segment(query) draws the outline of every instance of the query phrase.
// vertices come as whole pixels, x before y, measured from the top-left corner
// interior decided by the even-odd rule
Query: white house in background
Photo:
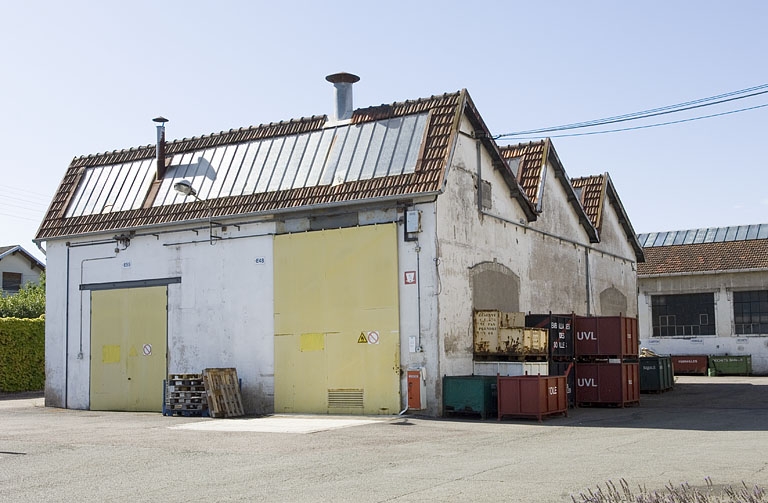
[[[235,130],[165,143],[164,119],[158,118],[158,144],[73,159],[35,239],[47,243],[46,405],[58,407],[117,410],[161,410],[161,380],[169,373],[197,373],[207,367],[235,367],[242,382],[243,406],[248,413],[295,412],[370,414],[396,414],[407,406],[435,416],[442,412],[441,376],[471,374],[473,367],[473,307],[509,311],[601,313],[606,291],[611,313],[618,301],[626,314],[635,315],[637,240],[612,228],[603,239],[581,205],[548,140],[548,152],[530,158],[554,174],[541,177],[535,204],[519,181],[525,169],[510,169],[466,90],[429,98],[352,110],[352,74],[328,76],[336,88],[337,113]],[[420,397],[408,396],[407,371],[418,372]]]
[[[760,224],[644,234],[638,237],[644,248],[646,262],[639,265],[638,275],[639,297],[639,327],[641,344],[661,354],[684,355],[751,355],[753,374],[768,374],[768,224]]]
[[[20,288],[29,283],[38,283],[41,275],[45,270],[45,264],[38,259],[19,245],[12,246],[0,246],[0,288],[3,294],[13,294],[18,292]]]

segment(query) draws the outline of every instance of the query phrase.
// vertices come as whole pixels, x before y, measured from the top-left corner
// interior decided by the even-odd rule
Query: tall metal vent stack
[[[353,98],[352,85],[361,79],[357,76],[346,72],[342,72],[326,76],[326,80],[334,84],[335,90],[336,106],[335,113],[336,115],[335,120],[346,120],[352,118],[353,106]]]
[[[169,120],[161,116],[153,119],[153,122],[157,123],[157,138],[156,151],[157,165],[156,180],[160,180],[164,177],[166,169],[165,154],[165,124]]]

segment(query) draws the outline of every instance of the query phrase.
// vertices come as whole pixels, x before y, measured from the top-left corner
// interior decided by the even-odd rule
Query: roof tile
[[[638,264],[638,277],[681,273],[718,272],[757,269],[768,269],[768,239],[706,243],[643,248],[646,262]]]

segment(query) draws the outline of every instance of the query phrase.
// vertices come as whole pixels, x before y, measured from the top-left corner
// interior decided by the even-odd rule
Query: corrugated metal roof
[[[356,110],[349,123],[328,126],[326,117],[313,117],[169,142],[166,146],[168,167],[162,180],[155,181],[155,145],[75,158],[70,165],[37,234],[36,240],[206,218],[210,212],[216,217],[260,213],[324,204],[431,193],[441,189],[461,113],[471,101],[465,90],[457,93]],[[185,198],[173,190],[173,183],[189,178],[202,201]]]
[[[716,242],[706,242],[676,245],[653,246],[644,248],[645,262],[638,265],[638,276],[645,276],[687,273],[736,271],[768,268],[768,239],[754,239],[747,240]]]
[[[686,230],[641,234],[637,237],[644,248],[652,247],[694,244],[762,239],[768,239],[768,224],[755,224],[738,226],[706,228]]]

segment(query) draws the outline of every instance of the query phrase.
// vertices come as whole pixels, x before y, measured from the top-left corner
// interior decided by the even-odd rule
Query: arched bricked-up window
[[[484,262],[471,267],[472,305],[474,310],[497,310],[505,312],[515,312],[519,311],[520,278],[509,268],[496,262]]]
[[[621,291],[613,287],[611,287],[604,290],[600,293],[600,316],[617,316],[622,315],[626,316],[628,307],[627,298]]]

